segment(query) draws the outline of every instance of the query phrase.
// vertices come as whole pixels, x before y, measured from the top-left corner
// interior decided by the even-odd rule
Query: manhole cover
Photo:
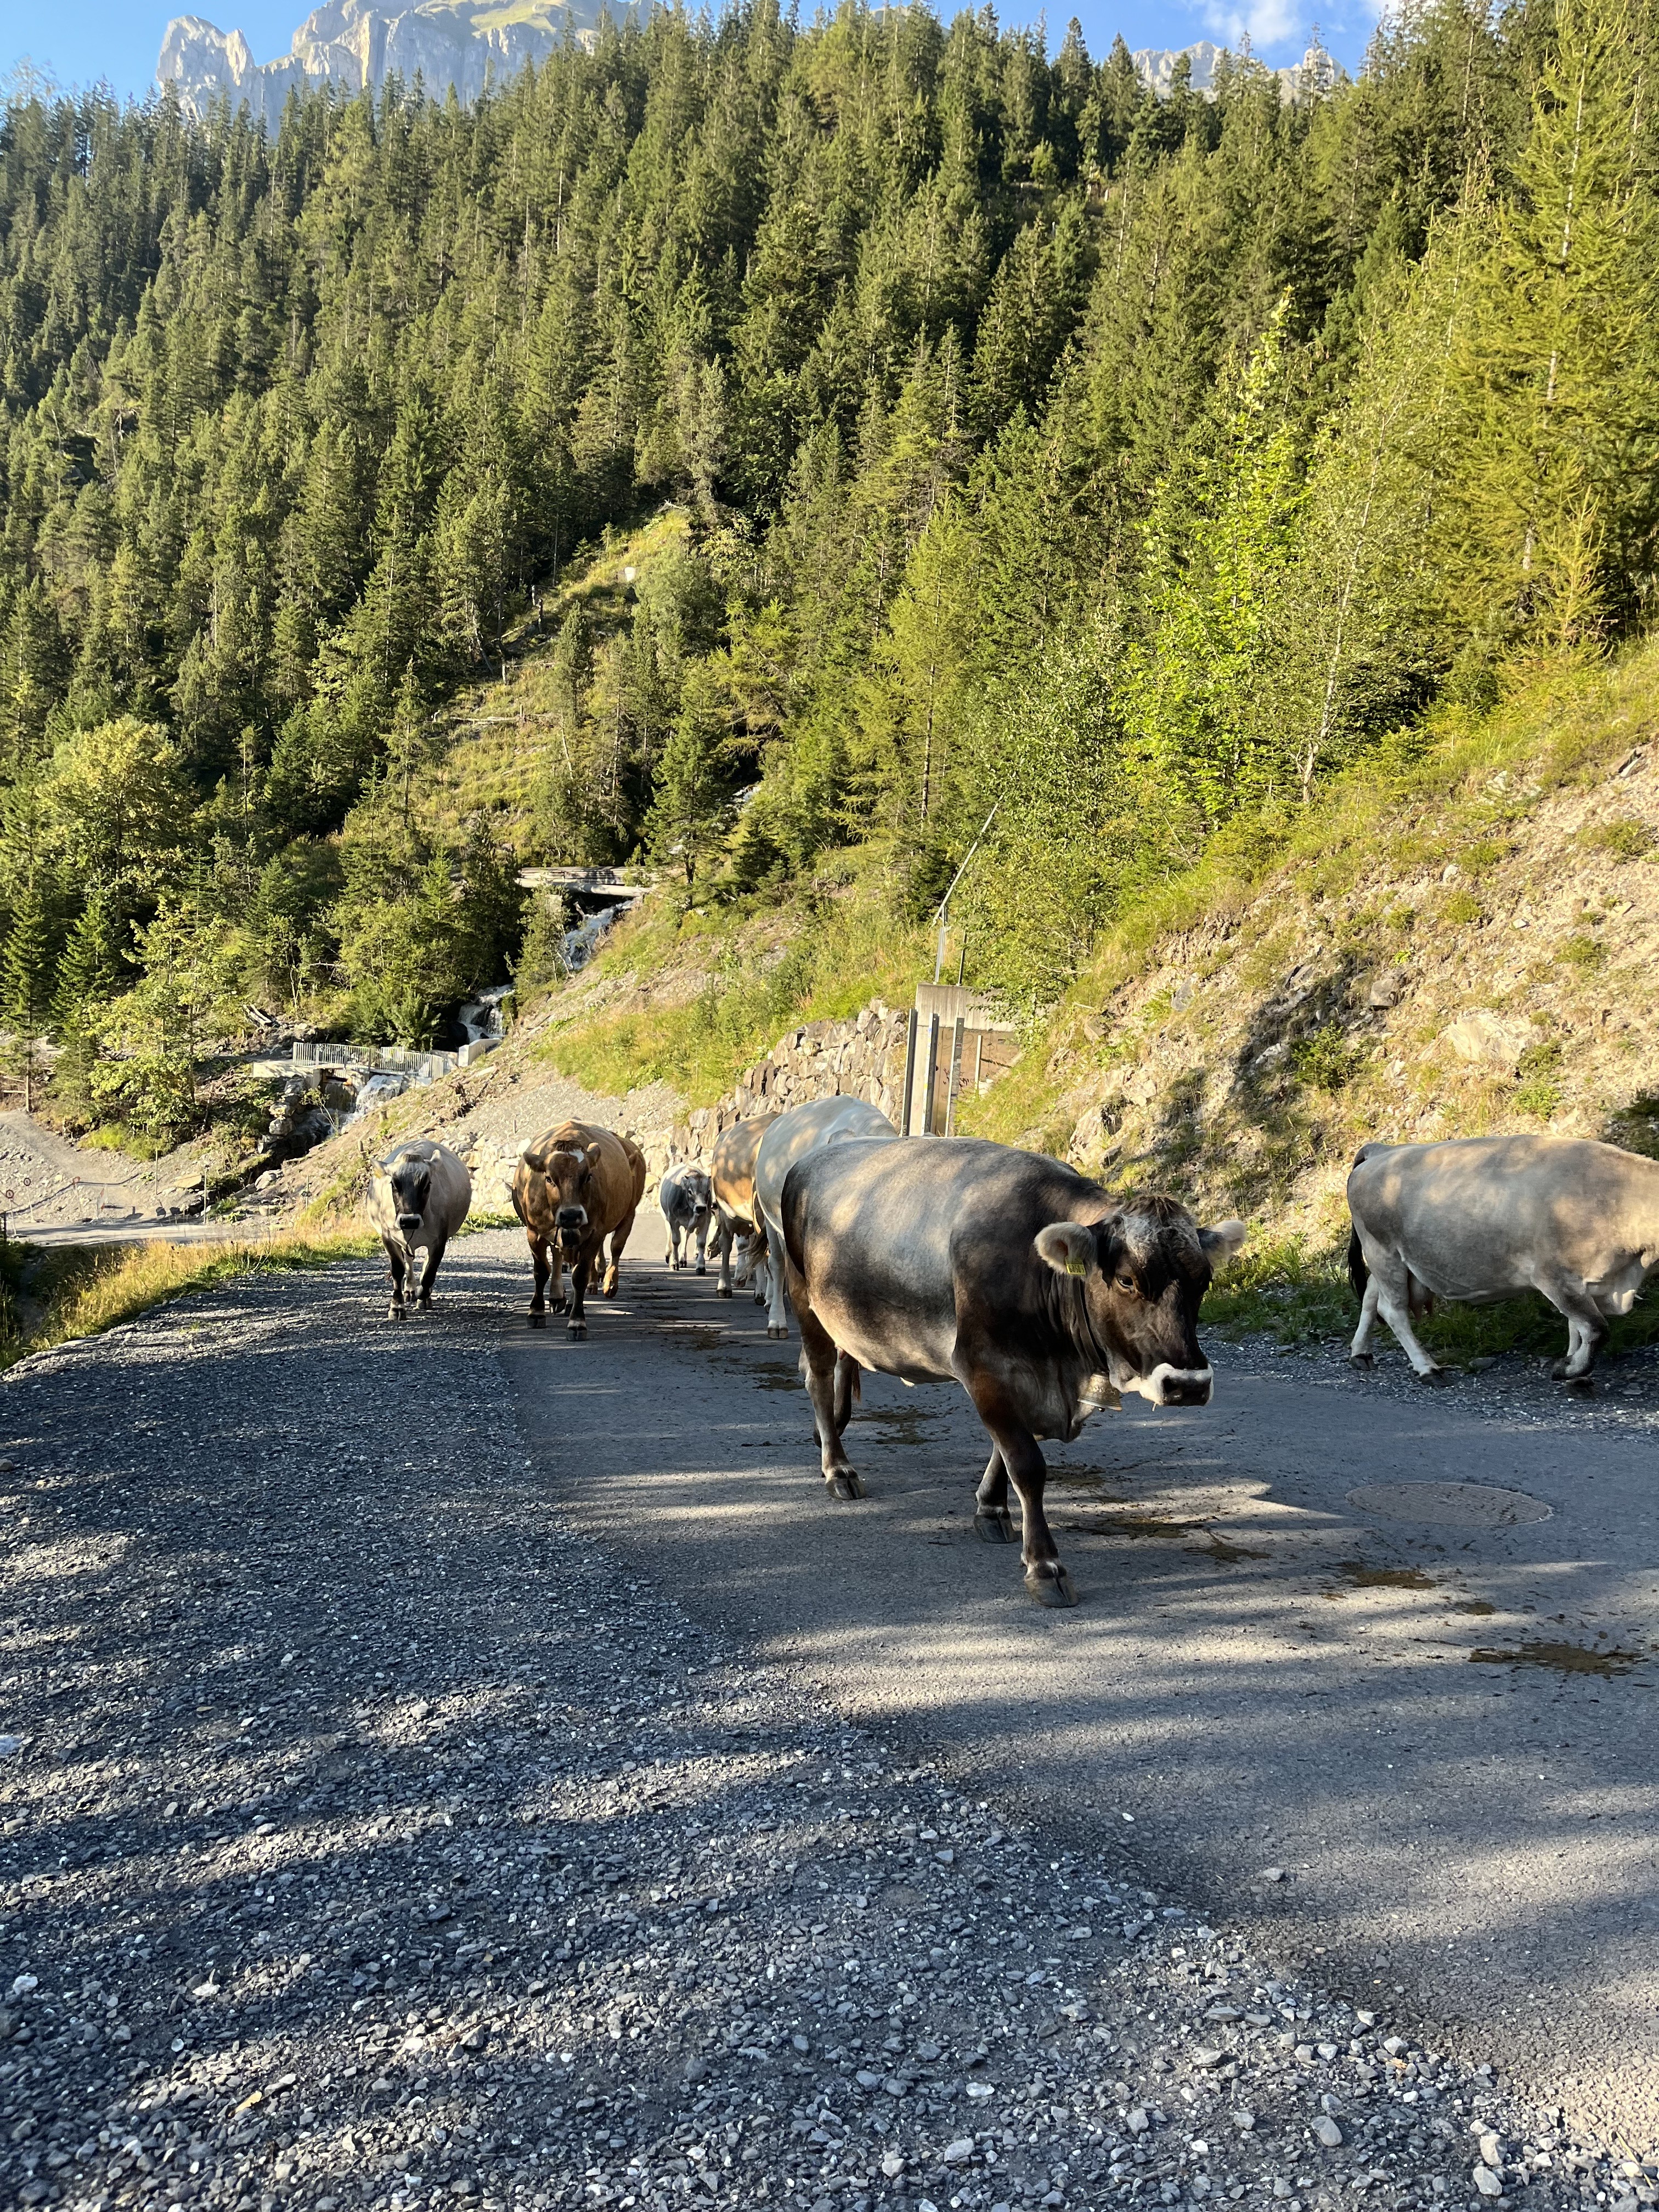
[[[1518,1491],[1468,1483],[1441,1482],[1437,1483],[1393,1483],[1355,1489],[1347,1493],[1347,1502],[1362,1512],[1397,1519],[1465,1528],[1506,1528],[1541,1522],[1552,1516],[1553,1509],[1545,1503]]]

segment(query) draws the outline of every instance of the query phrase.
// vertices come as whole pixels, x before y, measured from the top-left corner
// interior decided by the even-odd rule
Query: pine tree
[[[39,1049],[46,1031],[52,994],[52,958],[48,920],[33,870],[19,890],[0,967],[0,992],[3,992],[3,1013],[11,1034],[13,1068],[22,1085],[25,1111],[31,1110],[39,1075]]]

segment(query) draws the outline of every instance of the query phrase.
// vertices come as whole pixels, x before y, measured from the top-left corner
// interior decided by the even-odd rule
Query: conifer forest
[[[1389,20],[1356,79],[1292,98],[1249,57],[1223,62],[1213,94],[1146,92],[1121,39],[1104,57],[978,15],[844,4],[808,27],[753,0],[713,18],[665,10],[611,25],[468,109],[404,86],[376,100],[294,96],[274,137],[230,113],[188,124],[174,103],[15,94],[0,121],[0,875],[5,1027],[59,1044],[52,1083],[82,1115],[161,1132],[188,1121],[194,1052],[250,1000],[366,1039],[426,1042],[443,1009],[522,959],[525,861],[650,862],[708,902],[787,896],[840,848],[880,847],[896,921],[925,917],[990,817],[971,876],[972,979],[1026,1006],[1053,999],[1107,920],[1221,836],[1247,839],[1368,749],[1407,746],[1429,707],[1489,702],[1516,665],[1610,651],[1646,623],[1659,544],[1659,11],[1651,0],[1429,0]],[[422,797],[458,693],[497,672],[511,639],[545,657],[560,706],[544,723],[529,805],[440,823]],[[586,556],[669,507],[684,520],[606,629],[562,588]]]

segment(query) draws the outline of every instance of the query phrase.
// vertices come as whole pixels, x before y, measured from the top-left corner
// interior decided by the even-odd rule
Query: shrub
[[[1587,847],[1605,852],[1620,861],[1635,860],[1646,855],[1659,840],[1652,828],[1644,821],[1633,817],[1620,817],[1605,823],[1584,825],[1578,833],[1578,842]]]
[[[1296,1044],[1291,1055],[1292,1066],[1300,1080],[1333,1094],[1344,1087],[1355,1072],[1356,1056],[1338,1026],[1328,1024]]]

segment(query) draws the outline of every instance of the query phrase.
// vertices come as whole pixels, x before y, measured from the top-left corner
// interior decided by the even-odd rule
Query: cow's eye
[[[1133,1294],[1137,1288],[1132,1275],[1121,1272],[1115,1279],[1115,1288],[1124,1292]]]

